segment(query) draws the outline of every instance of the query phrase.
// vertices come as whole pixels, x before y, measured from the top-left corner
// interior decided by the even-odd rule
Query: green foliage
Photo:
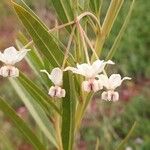
[[[26,37],[22,34],[20,34],[16,42],[19,49],[24,48],[30,48],[31,50],[26,59],[33,72],[33,76],[39,81],[34,81],[25,75],[20,70],[20,76],[16,79],[9,79],[16,92],[21,100],[27,108],[38,127],[42,133],[44,139],[48,140],[48,142],[45,146],[44,140],[42,140],[38,137],[34,135],[33,131],[29,127],[4,100],[0,98],[0,108],[11,120],[28,141],[38,150],[43,150],[50,149],[51,145],[60,150],[70,150],[74,149],[74,142],[76,133],[80,127],[82,119],[87,108],[93,97],[94,93],[86,93],[79,87],[84,79],[75,76],[70,72],[65,72],[63,75],[63,87],[66,92],[66,96],[59,101],[54,98],[50,98],[47,93],[50,83],[47,78],[40,74],[40,70],[46,68],[48,71],[55,67],[59,67],[63,70],[66,65],[70,66],[74,66],[76,62],[80,63],[84,60],[93,61],[96,54],[97,58],[101,58],[101,52],[103,52],[104,46],[109,38],[113,27],[119,13],[124,3],[124,0],[120,0],[110,1],[108,9],[102,23],[100,13],[103,4],[102,1],[95,0],[93,1],[89,0],[82,6],[81,1],[72,2],[69,0],[51,0],[59,19],[64,24],[60,25],[56,24],[54,28],[50,30],[47,27],[35,13],[22,1],[12,1],[12,4],[20,20],[32,39],[29,43]],[[134,0],[130,4],[131,6],[128,13],[122,28],[119,33],[118,37],[116,39],[114,44],[110,50],[109,57],[113,57],[114,53],[121,38],[125,31],[126,26],[133,8]],[[129,132],[129,134],[122,143],[120,147],[126,143],[132,132]],[[88,38],[88,33],[92,27],[93,37]],[[61,36],[59,29],[67,28]],[[87,54],[90,50],[90,56],[87,60]],[[107,124],[108,120],[107,121],[104,116],[105,124]],[[94,42],[93,46],[91,43],[91,38]],[[101,132],[106,133],[106,128]]]
[[[147,77],[148,79],[150,72],[150,68],[148,67],[150,64],[150,56],[149,49],[150,39],[149,41],[150,34],[148,24],[150,24],[150,19],[149,15],[144,14],[149,11],[150,0],[145,0],[143,4],[143,1],[141,0],[137,0],[135,4],[134,10],[132,14],[132,18],[130,20],[127,30],[124,35],[123,39],[119,48],[120,50],[116,53],[115,58],[119,63],[120,64],[119,67],[122,73],[123,72],[125,74],[132,74],[132,76],[137,77]],[[126,11],[121,15],[124,16],[126,15]],[[120,21],[122,20],[120,16]]]
[[[18,130],[20,130],[22,134],[26,137],[26,139],[30,141],[36,150],[43,150],[41,149],[45,150],[45,147],[44,146],[39,140],[33,132],[26,124],[17,114],[16,116],[16,112],[5,102],[6,101],[0,98],[0,108],[11,120],[15,125],[16,126]]]

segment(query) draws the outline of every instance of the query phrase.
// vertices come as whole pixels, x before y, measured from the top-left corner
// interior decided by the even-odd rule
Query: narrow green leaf
[[[2,110],[3,111],[5,115],[7,115],[10,119],[15,125],[19,131],[23,134],[26,139],[34,146],[35,150],[46,150],[44,146],[39,140],[33,132],[26,124],[16,113],[6,102],[6,101],[1,98],[0,99],[0,110]]]
[[[50,64],[55,67],[60,67],[63,61],[64,55],[63,51],[61,50],[64,48],[58,46],[57,43],[61,43],[60,42],[56,40],[52,34],[48,33],[48,32],[41,24],[31,12],[28,12],[26,9],[14,2],[13,1],[13,5],[15,10],[18,15],[18,16],[27,30],[31,36],[34,42],[43,55],[48,59]],[[72,63],[74,62],[70,62],[72,57],[69,57],[69,62]]]
[[[96,14],[97,17],[99,17],[100,13],[101,6],[102,0],[90,0],[90,3],[89,4],[91,9],[94,14]]]
[[[133,126],[132,127],[125,138],[120,144],[116,150],[124,150],[124,146],[131,136],[136,127],[137,123],[138,122],[134,122]]]
[[[108,9],[107,13],[102,26],[102,31],[105,37],[107,37],[109,34],[112,28],[114,23],[121,8],[123,4],[124,0],[113,0],[113,2],[112,0]]]
[[[113,55],[114,55],[121,40],[121,39],[123,36],[126,29],[131,16],[134,6],[135,0],[133,0],[131,6],[130,4],[130,8],[124,22],[119,32],[119,33],[115,39],[115,40],[106,58],[106,60],[112,59]]]
[[[41,105],[46,109],[47,108],[52,108],[59,114],[61,114],[59,109],[57,107],[52,101],[49,96],[42,91],[35,83],[27,78],[24,74],[20,72],[20,75],[18,79],[19,81],[26,90],[33,96],[34,96],[35,99],[36,97],[37,102]]]
[[[21,85],[22,84],[20,84],[13,79],[10,79],[10,81],[12,85],[16,91],[18,95],[21,99],[27,108],[37,124],[46,137],[50,140],[49,141],[57,147],[56,139],[55,135],[55,131],[54,130],[53,125],[49,120],[49,119],[46,115],[42,108],[41,107],[26,91]]]
[[[27,5],[24,1],[25,0],[16,0],[18,4],[22,6],[24,8],[31,14],[35,17],[44,28],[48,30],[47,26],[42,22],[39,18]]]
[[[63,149],[66,150],[72,150],[73,148],[74,137],[75,121],[75,115],[76,101],[75,88],[74,83],[73,74],[69,72],[65,72],[64,75],[64,83],[65,83],[63,87],[64,87],[66,91],[66,95],[64,99],[63,97],[62,107],[63,111],[62,118],[62,134],[61,132],[62,137]]]
[[[66,23],[72,21],[74,19],[74,15],[72,10],[70,0],[51,0],[56,11],[59,18],[62,23]],[[70,33],[71,32],[71,28],[69,27],[67,27],[67,29]]]
[[[47,77],[48,76],[43,75],[40,71],[41,70],[44,68],[46,69],[43,61],[39,53],[35,47],[33,46],[29,46],[31,47],[27,47],[31,50],[30,51],[25,58],[25,59],[33,71],[34,74],[37,75],[37,79],[39,83],[44,83],[41,85],[45,85],[47,89],[48,88],[50,87],[48,87],[50,82]],[[24,33],[19,32],[18,37],[17,41],[16,39],[16,44],[19,50],[20,49],[24,46],[22,45],[26,45],[28,42],[27,38],[22,34]],[[48,71],[50,67],[49,65],[48,69]]]

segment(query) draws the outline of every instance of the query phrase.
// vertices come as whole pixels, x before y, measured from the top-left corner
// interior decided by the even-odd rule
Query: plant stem
[[[79,22],[78,17],[76,23],[76,24],[80,34],[82,42],[83,42],[83,45],[86,57],[87,63],[90,64],[90,61],[87,48],[84,37],[82,30],[82,28]]]
[[[78,21],[80,21],[83,17],[87,16],[91,16],[97,23],[100,31],[101,31],[101,26],[98,20],[95,15],[89,12],[86,12],[82,13],[82,14],[78,16]],[[73,20],[73,21],[63,24],[53,28],[48,31],[49,33],[54,31],[57,30],[61,29],[65,27],[76,23],[76,20]],[[33,40],[31,41],[22,48],[27,48],[33,44]]]
[[[61,69],[63,70],[65,66],[66,61],[68,56],[69,50],[70,49],[73,38],[73,37],[75,30],[76,26],[74,26],[71,33],[68,43],[64,57],[63,63],[62,64],[62,68]]]
[[[56,131],[56,139],[58,143],[58,147],[59,149],[57,150],[63,150],[62,140],[61,135],[61,129],[60,125],[61,121],[60,120],[60,116],[57,114],[56,113],[54,118],[55,118],[54,124]],[[57,107],[61,108],[60,107],[60,105],[61,105],[59,101],[57,100],[59,99],[53,99],[56,101],[57,105]]]
[[[97,54],[90,41],[82,27],[81,28],[81,29],[86,40],[88,44],[96,58],[96,59],[100,59],[99,58]]]
[[[131,136],[133,132],[134,131],[137,124],[136,120],[133,125],[132,126],[132,127],[125,138],[120,144],[116,150],[123,150],[123,147],[124,145],[128,140]]]

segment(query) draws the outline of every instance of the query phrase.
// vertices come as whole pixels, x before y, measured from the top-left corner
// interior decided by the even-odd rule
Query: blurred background
[[[150,16],[149,12],[150,2],[149,0],[136,0],[134,10],[126,31],[116,52],[113,61],[117,64],[115,72],[118,72],[124,76],[128,76],[132,77],[132,81],[124,84],[123,85],[120,90],[120,101],[116,103],[104,102],[95,97],[88,108],[85,118],[84,118],[80,132],[77,136],[77,150],[93,150],[97,141],[99,141],[101,149],[99,150],[111,150],[115,148],[118,143],[126,136],[135,120],[138,122],[136,129],[126,145],[126,150],[150,150],[150,52],[149,48],[150,44]],[[14,45],[19,30],[24,30],[10,4],[10,0],[0,0],[0,50],[3,51],[7,47]],[[32,147],[21,138],[21,136],[15,128],[4,115],[0,111],[0,150],[6,150],[2,148],[2,141],[4,140],[17,150],[32,150]],[[8,100],[18,113],[22,117],[27,121],[31,122],[33,121],[23,104],[10,86],[8,80],[0,78],[0,95]],[[54,25],[56,16],[50,0],[24,0],[47,25],[50,29]],[[102,57],[104,57],[106,52],[108,51],[121,25],[123,16],[126,16],[127,10],[123,7],[119,15],[108,40],[104,47],[105,51]],[[102,8],[102,21],[105,14],[110,0],[106,0]],[[27,66],[26,62],[23,62],[21,69],[28,73],[30,71]],[[11,144],[9,141],[11,138]]]

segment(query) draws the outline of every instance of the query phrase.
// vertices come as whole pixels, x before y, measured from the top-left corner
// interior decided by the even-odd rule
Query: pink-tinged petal
[[[82,84],[82,89],[86,92],[93,92],[91,91],[96,92],[99,90],[100,90],[99,84],[97,80],[93,79],[94,80],[83,81]]]
[[[112,96],[112,100],[115,102],[119,100],[119,93],[118,92],[114,92]]]
[[[114,102],[119,100],[119,93],[114,91],[106,91],[108,92],[104,91],[101,96],[101,97],[103,100],[114,101]]]
[[[108,94],[105,90],[101,95],[101,99],[104,100],[108,100]]]
[[[0,75],[4,77],[18,77],[19,75],[19,71],[16,67],[12,66],[4,66],[0,68]]]
[[[49,93],[48,93],[51,97],[55,97],[56,93],[55,90],[56,90],[54,86],[51,86],[49,90]]]
[[[53,87],[55,86],[51,86],[49,90],[49,93],[48,93],[51,97],[55,97],[60,98],[65,97],[66,93],[66,91],[60,87],[58,86]]]

